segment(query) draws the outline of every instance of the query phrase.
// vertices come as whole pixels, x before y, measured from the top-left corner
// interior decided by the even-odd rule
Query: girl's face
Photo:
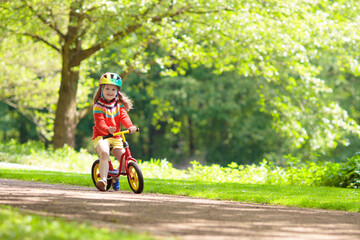
[[[116,97],[117,91],[117,86],[113,85],[109,85],[105,84],[103,90],[103,95],[105,99],[105,100],[110,101]]]

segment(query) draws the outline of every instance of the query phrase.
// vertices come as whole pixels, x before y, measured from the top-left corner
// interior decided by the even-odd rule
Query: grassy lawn
[[[5,240],[9,239],[20,240],[20,239],[33,240],[45,239],[52,240],[96,240],[100,239],[105,240],[117,239],[128,240],[152,240],[157,239],[147,234],[139,234],[126,231],[114,231],[104,228],[99,229],[87,223],[70,222],[60,218],[38,216],[31,214],[25,214],[13,207],[0,205],[0,238]],[[49,171],[45,171],[6,169],[0,169],[0,178],[27,180],[28,181],[38,181],[56,184],[55,183],[88,186],[92,185],[91,176],[85,174],[65,173]]]
[[[106,240],[118,239],[129,240],[153,240],[154,238],[148,235],[131,233],[126,231],[111,231],[105,228],[101,228],[101,229],[94,227],[87,223],[70,222],[60,218],[49,217],[45,217],[29,214],[23,214],[14,208],[6,206],[0,206],[0,239],[6,240],[9,239],[15,239],[38,240],[42,239],[55,240],[99,240],[97,239]]]
[[[204,198],[235,201],[253,203],[281,205],[296,207],[312,208],[340,210],[355,212],[360,212],[360,189],[350,189],[330,187],[319,187],[279,185],[252,184],[230,183],[216,183],[193,181],[175,180],[145,179],[144,193],[149,193],[168,194]],[[12,169],[0,169],[0,178],[17,179],[32,181],[39,181],[49,183],[67,184],[94,187],[90,174],[66,173],[51,171],[25,170]],[[121,190],[131,191],[125,177],[120,177]]]

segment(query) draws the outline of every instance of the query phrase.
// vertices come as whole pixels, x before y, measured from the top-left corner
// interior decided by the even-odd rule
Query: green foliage
[[[1,31],[8,40],[17,36],[24,36],[39,44],[43,45],[57,55],[58,67],[62,70],[53,72],[61,74],[61,84],[57,106],[50,107],[48,118],[38,117],[42,123],[46,118],[52,120],[55,112],[54,139],[53,143],[56,147],[60,147],[67,143],[73,146],[74,132],[70,131],[65,134],[59,134],[67,129],[74,129],[78,123],[78,120],[91,111],[88,104],[91,91],[87,88],[83,91],[77,91],[78,86],[91,86],[92,80],[88,81],[82,77],[87,75],[87,71],[92,71],[98,68],[102,63],[91,58],[94,54],[102,51],[106,54],[112,51],[108,47],[119,48],[118,52],[104,56],[116,64],[116,73],[122,71],[122,75],[126,75],[135,70],[142,74],[150,71],[150,64],[156,62],[165,67],[164,74],[175,71],[167,71],[169,66],[173,63],[177,63],[183,59],[190,61],[198,60],[199,55],[207,55],[208,46],[199,46],[200,41],[208,40],[208,36],[214,29],[208,27],[208,22],[213,22],[220,28],[227,19],[228,11],[232,12],[236,10],[232,1],[219,2],[215,1],[200,1],[193,3],[186,0],[172,2],[144,1],[138,0],[123,4],[117,4],[109,2],[89,1],[54,1],[50,2],[42,1],[26,1],[15,0],[2,3],[0,17]],[[164,54],[148,54],[146,48],[152,43],[158,45]],[[187,63],[180,62],[177,72],[184,74]],[[157,114],[162,112],[161,104],[155,99],[152,103],[157,107]],[[164,114],[154,115],[153,124],[157,127],[158,118]],[[80,66],[86,64],[84,60],[89,60],[89,65],[85,65],[85,72]],[[24,81],[28,81],[32,78],[27,75]],[[7,74],[3,79],[12,79]],[[176,126],[171,130],[178,131]],[[53,111],[57,108],[62,111]],[[66,134],[70,137],[62,137]],[[171,106],[164,110],[171,109]],[[54,58],[52,54],[49,58]]]
[[[295,184],[313,186],[339,186],[341,173],[339,171],[341,167],[341,163],[336,163],[316,160],[303,162],[296,158],[288,155],[288,159],[286,171],[286,181],[290,184]]]
[[[265,160],[258,164],[246,165],[240,165],[234,162],[225,167],[215,164],[209,166],[203,165],[196,161],[191,161],[191,167],[185,170],[181,170],[174,168],[172,164],[166,160],[152,159],[149,161],[143,161],[139,160],[143,173],[146,178],[159,179],[167,179],[230,183],[273,184],[299,185],[314,186],[328,186],[354,188],[359,188],[360,178],[360,159],[359,154],[342,163],[315,160],[304,162],[292,156],[288,156],[287,167],[276,166],[273,162],[269,162]],[[29,142],[25,144],[20,144],[15,141],[10,142],[0,144],[0,162],[18,163],[27,165],[41,169],[88,173],[94,160],[99,158],[95,155],[90,154],[85,150],[76,151],[66,146],[64,148],[55,150],[45,148],[42,142]]]
[[[123,4],[101,1],[25,1],[1,1],[0,28],[2,35],[0,56],[4,61],[0,75],[0,100],[12,105],[35,124],[40,138],[44,141],[52,139],[58,89],[60,85],[60,73],[80,72],[80,79],[75,75],[71,77],[77,84],[78,90],[72,114],[82,118],[88,109],[97,80],[101,72],[110,70],[121,73],[136,102],[134,116],[147,135],[136,140],[145,159],[166,157],[174,163],[195,156],[208,163],[219,163],[223,166],[235,162],[240,164],[255,163],[264,157],[277,163],[284,163],[280,155],[291,154],[300,159],[309,160],[312,153],[333,154],[332,149],[359,143],[358,111],[359,43],[359,1],[316,1],[288,0],[262,2],[254,0],[244,1],[142,1],[138,0]],[[62,61],[72,63],[75,58],[80,64],[60,72]],[[137,80],[129,76],[131,72],[137,75]],[[195,74],[193,69],[204,68]],[[271,126],[282,136],[274,133]]]
[[[339,185],[342,187],[355,188],[360,188],[360,158],[359,154],[356,154],[356,155],[349,159],[348,160],[348,161],[343,164],[340,170],[341,181]]]
[[[355,12],[359,7],[359,2],[351,2],[349,6],[343,2],[335,1],[331,3],[323,1],[313,2],[309,4],[301,1],[295,1],[291,8],[287,8],[285,1],[267,3],[271,6],[266,14],[259,6],[260,18],[266,16],[274,16],[262,22],[261,27],[254,28],[254,35],[262,37],[250,43],[250,49],[254,48],[258,49],[258,55],[253,55],[255,59],[254,72],[266,81],[261,81],[259,92],[261,96],[260,103],[263,107],[263,111],[272,114],[274,127],[289,140],[292,145],[288,149],[294,154],[297,147],[302,158],[309,159],[310,153],[315,152],[323,154],[340,143],[348,145],[347,134],[354,134],[359,135],[359,130],[355,121],[338,104],[335,100],[330,87],[334,86],[333,80],[337,82],[344,77],[343,73],[333,78],[333,68],[337,73],[343,62],[335,59],[343,59],[344,53],[348,59],[344,62],[354,62],[352,71],[359,69],[354,49],[359,49],[358,41],[343,38],[348,35],[353,36],[359,33],[359,22]],[[337,11],[341,6],[349,10],[348,14],[355,18],[353,23],[343,11]],[[271,34],[272,39],[264,40],[266,34]],[[319,79],[326,74],[328,74],[327,79]],[[272,29],[266,33],[264,28]],[[345,34],[337,34],[342,31]],[[288,19],[282,22],[284,18]],[[326,61],[329,65],[324,64]]]
[[[92,155],[83,149],[80,149],[80,151],[76,151],[68,146],[62,147],[64,148],[54,150],[52,147],[45,149],[45,145],[41,142],[35,141],[29,141],[24,144],[19,144],[16,140],[12,140],[5,143],[0,143],[0,162],[20,163],[32,166],[36,166],[43,169],[49,169],[63,171],[84,172],[88,172],[91,167],[92,161],[98,158],[96,155]]]
[[[261,112],[257,103],[259,99],[257,95],[255,78],[241,78],[235,73],[224,73],[218,76],[212,73],[213,69],[209,69],[202,66],[191,70],[186,76],[169,78],[158,78],[155,74],[160,72],[155,65],[148,77],[130,76],[131,84],[129,92],[135,102],[135,110],[130,113],[138,125],[150,128],[148,132],[140,134],[146,139],[142,142],[148,142],[148,146],[136,146],[142,148],[146,147],[154,149],[150,154],[145,153],[141,155],[146,159],[167,157],[172,163],[181,165],[182,159],[195,158],[208,164],[219,163],[224,166],[232,162],[243,163],[254,163],[268,154],[278,150],[280,146],[272,143],[279,141],[279,137],[271,127],[271,116]],[[149,121],[157,115],[156,121]],[[153,103],[159,103],[156,107]],[[167,107],[170,103],[171,109]]]
[[[148,162],[142,162],[141,167],[146,177],[161,179],[170,179],[185,180],[228,183],[238,183],[294,185],[317,186],[331,186],[336,187],[359,188],[359,160],[356,156],[343,163],[337,163],[322,161],[308,161],[304,163],[293,157],[289,156],[288,166],[284,168],[274,165],[271,162],[263,161],[258,165],[239,165],[234,162],[225,167],[215,164],[208,166],[204,166],[196,161],[191,162],[192,166],[185,170],[180,171],[172,167],[172,165],[165,160],[160,160]]]
[[[3,70],[0,74],[0,101],[5,103],[12,107],[23,116],[33,123],[40,139],[44,141],[50,141],[52,134],[52,130],[57,98],[56,97],[57,90],[59,86],[59,62],[55,55],[47,47],[43,47],[39,42],[29,40],[24,37],[19,37],[11,36],[3,39],[0,44],[0,57],[4,59],[3,66]]]
[[[175,179],[186,179],[187,177],[186,172],[175,168],[174,168],[172,164],[165,159],[159,160],[161,159],[152,159],[149,161],[139,161],[139,166],[140,164],[143,173],[146,178],[157,179]]]
[[[293,157],[289,156],[287,172],[288,180],[287,178],[289,184],[298,184],[322,186],[330,186],[352,188],[360,188],[360,159],[359,154],[347,159],[347,161],[340,163],[336,163],[324,161],[319,161],[315,160],[302,163],[297,159]]]
[[[154,239],[147,235],[136,234],[123,231],[114,231],[104,228],[95,228],[89,223],[70,222],[60,218],[46,217],[23,213],[15,208],[0,206],[0,239],[25,239],[29,240],[46,239],[51,239],[58,240],[62,239],[67,240],[71,240],[112,239],[120,238],[123,239],[128,240],[141,239],[147,240]]]
[[[31,139],[38,139],[38,138],[35,126],[33,122],[25,117],[12,107],[0,101],[0,138],[3,142],[13,138],[17,138],[21,143],[25,143],[27,141]]]

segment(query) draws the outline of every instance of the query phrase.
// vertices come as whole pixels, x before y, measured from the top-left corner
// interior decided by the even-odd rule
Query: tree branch
[[[51,28],[53,30],[59,35],[61,39],[65,39],[65,35],[58,29],[55,23],[48,22],[44,17],[37,13],[33,7],[31,5],[27,4],[27,6],[37,17],[41,21],[47,26]]]
[[[154,7],[161,4],[163,0],[159,0],[159,2],[157,3],[154,2],[151,6],[146,9],[143,14],[140,15],[145,16],[153,9],[154,9]]]
[[[55,16],[54,18],[53,12],[51,8],[46,8],[50,13],[50,15],[52,19],[53,24],[55,31],[57,30],[55,29],[59,29],[55,20]],[[62,33],[59,31],[57,31],[57,32],[61,37]]]
[[[113,39],[106,42],[101,42],[85,50],[79,51],[74,57],[70,63],[70,67],[78,66],[83,60],[89,57],[99,50],[103,48],[103,46],[109,43],[117,41],[118,39],[128,35],[143,26],[143,24],[141,23],[135,23],[129,26],[123,31],[118,32],[113,35]],[[161,16],[155,16],[151,18],[151,21],[155,23],[155,22],[159,22],[166,17],[174,17],[186,12],[192,7],[190,6],[186,6],[188,7],[181,8],[176,11],[173,13],[166,13]],[[149,12],[145,11],[147,15],[147,13]]]
[[[28,36],[36,40],[38,40],[44,43],[54,49],[58,52],[60,53],[62,51],[54,45],[49,42],[41,37],[37,35],[28,33],[24,32],[26,33],[18,33],[21,35]]]
[[[125,71],[120,74],[121,78],[125,81],[125,80],[135,69],[133,65],[129,65],[127,71]],[[142,49],[143,48],[146,48],[151,40],[152,36],[150,36],[146,41],[141,44]],[[132,58],[133,59],[135,59],[141,52],[140,48],[139,50],[135,52]],[[156,35],[154,34],[153,34],[151,35]]]
[[[78,54],[76,54],[70,63],[70,67],[76,66],[80,64],[81,61],[89,57],[99,50],[103,48],[104,44],[104,42],[100,42],[92,47],[85,50],[80,51]],[[143,25],[141,24],[132,24],[134,25],[130,25],[125,31],[116,33],[117,34],[113,35],[113,40],[110,42],[113,42],[120,38],[129,34],[137,29]]]
[[[27,113],[24,111],[22,111],[21,106],[14,103],[7,99],[0,99],[0,101],[2,101],[13,108],[25,118],[31,122],[33,122],[36,127],[37,127],[36,131],[40,140],[42,140],[44,143],[49,142],[50,142],[50,140],[46,135],[43,130],[44,126],[40,125],[36,118],[35,119],[31,114]],[[29,111],[31,112],[30,108]]]
[[[77,123],[82,119],[93,111],[93,106],[91,103],[89,106],[78,111],[77,110],[76,119]]]
[[[79,13],[78,19],[79,19],[77,27],[79,30],[76,35],[75,35],[73,40],[70,41],[76,41],[74,40],[82,38],[87,32],[88,28],[88,26],[83,26],[82,30],[80,29],[81,25],[81,22],[85,20],[87,18],[90,23],[94,22],[89,14],[90,13],[93,11],[98,9],[100,7],[98,6],[94,7],[92,7],[81,13]]]
[[[101,42],[88,49],[79,51],[71,60],[69,64],[70,67],[78,66],[84,59],[86,59],[92,55],[99,50],[103,48],[103,43]]]
[[[231,8],[226,7],[216,10],[206,10],[200,11],[202,10],[198,11],[192,11],[190,10],[186,12],[197,14],[203,14],[212,13],[216,13],[220,11],[236,11],[236,10]]]

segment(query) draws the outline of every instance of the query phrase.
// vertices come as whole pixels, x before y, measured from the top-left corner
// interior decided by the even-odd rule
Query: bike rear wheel
[[[143,175],[140,168],[136,162],[132,162],[131,160],[128,165],[129,172],[127,173],[127,177],[131,190],[135,193],[140,194],[143,190],[144,186],[144,182]]]
[[[92,166],[92,168],[91,173],[93,182],[95,186],[96,187],[97,187],[96,184],[99,179],[100,179],[99,175],[100,177],[100,172],[99,168],[100,160],[98,159],[96,160],[95,160]],[[112,180],[108,178],[107,183],[106,191],[110,189],[112,182]]]

